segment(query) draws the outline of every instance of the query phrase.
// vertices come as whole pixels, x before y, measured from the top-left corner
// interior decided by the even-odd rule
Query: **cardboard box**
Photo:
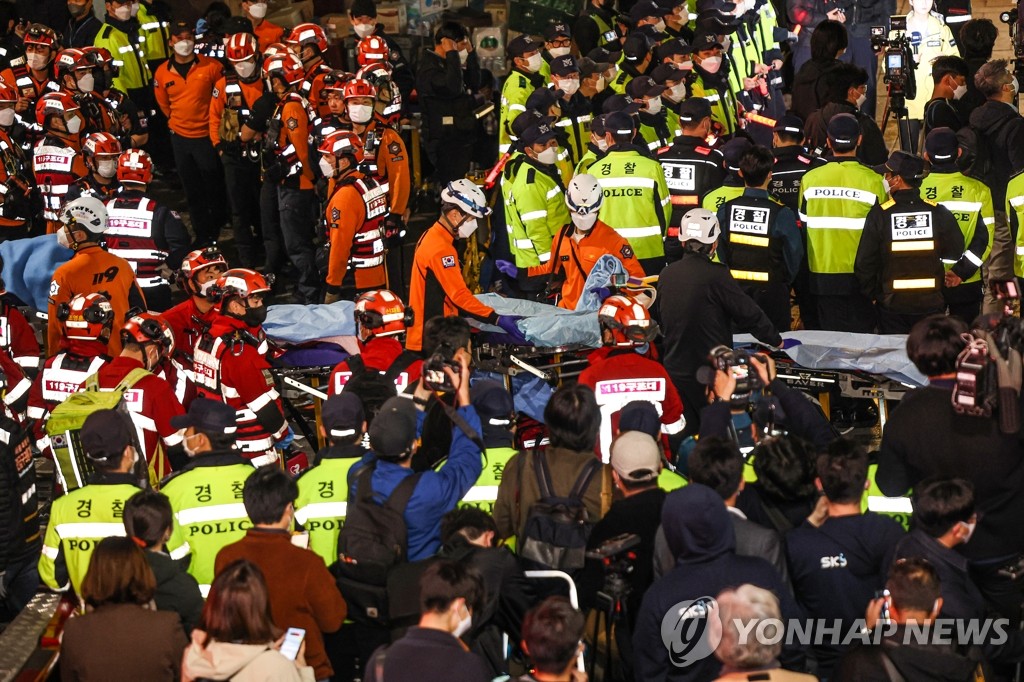
[[[484,4],[484,11],[490,14],[493,26],[499,27],[507,25],[508,19],[508,2],[496,2],[490,0]]]
[[[377,19],[378,23],[383,24],[384,31],[389,34],[395,34],[404,33],[407,27],[407,9],[404,3],[400,2],[385,2],[377,4]]]
[[[313,5],[312,0],[304,0],[300,2],[282,3],[269,9],[266,19],[274,23],[290,29],[299,24],[312,21],[313,17]]]
[[[328,14],[321,19],[321,24],[328,36],[329,40],[342,40],[352,33],[350,20],[347,14]]]
[[[450,0],[418,0],[420,17],[425,17],[442,12],[450,7]]]

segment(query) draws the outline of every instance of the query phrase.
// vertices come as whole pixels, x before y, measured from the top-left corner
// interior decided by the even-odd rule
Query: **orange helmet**
[[[196,286],[194,279],[198,272],[209,267],[218,266],[224,270],[228,270],[228,265],[221,251],[214,246],[192,251],[184,257],[177,275],[178,286],[192,295],[205,298],[208,291],[215,282],[209,282],[201,286]]]
[[[276,42],[268,45],[263,51],[264,58],[291,52],[289,49],[284,43]]]
[[[375,87],[367,81],[357,77],[345,83],[343,90],[343,95],[344,99],[367,97],[372,99],[376,98],[377,91]]]
[[[87,46],[81,49],[85,55],[87,60],[95,67],[101,68],[106,72],[110,72],[108,78],[117,76],[123,62],[114,60],[110,52],[105,47]]]
[[[247,33],[236,33],[229,37],[225,50],[225,55],[229,61],[241,61],[252,57],[258,53],[257,41],[254,35]]]
[[[269,292],[273,283],[273,275],[266,277],[253,270],[241,268],[234,268],[226,271],[219,277],[207,293],[207,297],[215,302],[215,310],[219,313],[223,312],[222,307],[225,302],[234,297],[240,298],[244,301],[253,295]]]
[[[321,154],[327,155],[331,155],[337,158],[348,155],[355,157],[357,163],[363,161],[364,147],[362,139],[355,132],[338,130],[331,133],[326,136],[321,143],[318,150]]]
[[[359,41],[357,48],[357,61],[361,67],[374,63],[386,62],[390,54],[390,50],[386,42],[381,36],[371,35]]]
[[[45,127],[47,118],[52,115],[63,116],[65,112],[79,110],[80,106],[69,92],[65,91],[57,91],[55,92],[49,92],[39,99],[36,106],[36,120],[38,124]]]
[[[86,159],[93,159],[97,156],[110,155],[120,156],[122,152],[122,148],[118,139],[108,132],[94,132],[87,135],[83,143],[82,151]]]
[[[67,48],[58,53],[55,64],[58,79],[62,80],[65,75],[72,75],[75,71],[83,69],[90,69],[94,66],[87,54],[82,49],[71,48]]]
[[[328,41],[327,36],[323,28],[317,24],[313,23],[303,23],[294,27],[285,42],[300,48],[307,45],[313,45],[322,53],[326,51],[328,47]]]
[[[390,84],[393,70],[390,64],[386,62],[381,62],[377,63],[371,63],[364,66],[357,72],[356,77],[367,81],[379,90],[383,84]]]
[[[19,99],[19,94],[16,88],[12,85],[7,83],[6,81],[0,80],[0,103],[16,103]]]
[[[132,341],[141,345],[155,344],[159,346],[161,357],[168,357],[174,350],[174,338],[173,333],[167,323],[160,316],[147,312],[140,312],[127,320],[120,333],[121,343],[126,344]]]
[[[659,332],[658,324],[653,321],[647,308],[640,304],[632,301],[624,296],[615,295],[604,299],[598,312],[598,317],[603,336],[605,331],[610,331],[613,339],[604,341],[605,345],[624,347],[636,346],[653,341]]]
[[[110,303],[105,295],[98,293],[93,293],[85,295],[78,294],[73,297],[70,302],[60,304],[56,310],[57,317],[61,324],[64,337],[71,340],[108,340],[111,331],[114,314]]]
[[[56,32],[49,27],[38,23],[32,23],[26,30],[23,40],[25,46],[32,44],[48,47],[52,50],[58,48],[59,44]]]
[[[346,83],[351,81],[356,77],[351,73],[340,70],[334,70],[324,76],[322,90],[325,92],[331,92],[344,93]]]
[[[153,181],[153,164],[151,156],[145,150],[137,149],[130,149],[123,152],[118,158],[117,179],[122,182],[133,182],[147,185]]]
[[[265,58],[263,65],[263,75],[266,80],[277,76],[290,86],[300,84],[306,76],[300,59],[292,53],[288,53],[276,54]]]
[[[407,307],[397,295],[386,289],[364,292],[355,300],[354,316],[359,329],[360,340],[365,340],[371,336],[392,336],[404,333],[407,327],[413,325],[413,310]]]

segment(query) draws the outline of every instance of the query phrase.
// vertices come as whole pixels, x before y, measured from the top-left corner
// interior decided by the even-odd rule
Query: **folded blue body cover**
[[[356,330],[353,314],[354,310],[354,301],[338,301],[331,304],[300,305],[296,304],[273,305],[268,308],[267,319],[263,326],[267,336],[277,342],[297,344],[344,336],[355,336]]]
[[[917,388],[926,384],[926,377],[918,371],[906,354],[906,335],[884,335],[805,330],[783,333],[784,339],[798,340],[798,344],[783,351],[796,363],[805,368],[827,370],[855,370],[883,376]],[[751,335],[735,335],[734,345],[741,345],[755,342]]]
[[[599,258],[588,276],[584,286],[584,291],[577,303],[576,311],[597,311],[600,307],[602,300],[598,294],[593,292],[592,289],[600,288],[611,289],[610,285],[611,279],[614,275],[630,275],[618,258],[608,253]]]
[[[46,312],[48,305],[49,289],[55,270],[72,257],[73,251],[59,245],[55,233],[31,238],[12,240],[0,243],[0,257],[3,261],[2,276],[8,292],[39,312]]]
[[[497,294],[476,294],[476,298],[502,315],[524,316],[518,324],[525,337],[537,347],[553,347],[576,344],[597,348],[601,345],[601,337],[596,310],[583,310],[571,311],[543,303],[503,297]],[[470,320],[471,324],[485,331],[501,333],[501,328]]]

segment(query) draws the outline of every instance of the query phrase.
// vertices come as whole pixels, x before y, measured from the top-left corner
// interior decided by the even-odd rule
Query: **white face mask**
[[[553,58],[557,58],[565,56],[569,54],[572,48],[569,47],[557,47],[549,49],[549,53]]]
[[[574,213],[570,214],[571,219],[576,229],[582,232],[589,232],[595,225],[599,214],[595,212],[587,215],[579,215]]]
[[[663,96],[668,98],[671,102],[680,102],[686,97],[686,87],[685,83],[680,83],[671,87]]]
[[[472,614],[467,610],[467,616],[461,620],[456,626],[452,634],[454,637],[458,638],[468,632],[472,626]]]
[[[80,132],[82,125],[82,117],[76,116],[67,122],[66,120],[66,125],[68,132],[72,134],[76,134]]]
[[[200,285],[199,292],[202,297],[206,297],[208,294],[210,289],[216,282],[216,280],[209,280]]]
[[[662,109],[662,101],[660,96],[656,96],[648,100],[645,109],[649,114],[655,115],[659,113]]]
[[[471,217],[460,225],[458,229],[458,237],[464,239],[469,238],[478,228],[478,222],[475,217]]]
[[[1014,98],[1016,98],[1017,94],[1020,92],[1018,80],[1014,75],[1012,82],[1012,84],[1014,92]]]
[[[112,178],[116,176],[117,166],[117,159],[100,159],[97,163],[97,174],[104,178]]]
[[[325,158],[321,157],[318,164],[322,174],[326,178],[330,178],[334,176],[335,170],[333,165]]]
[[[347,108],[350,120],[355,123],[360,124],[365,124],[371,120],[374,110],[373,105],[360,105],[350,104]]]
[[[0,126],[5,127],[10,127],[14,123],[16,116],[15,108],[9,108],[7,109],[0,110]]]
[[[547,147],[537,155],[536,159],[540,164],[551,165],[557,161],[558,151],[556,147]]]
[[[269,4],[261,2],[262,3],[252,3],[248,11],[253,18],[262,19],[266,16]]]
[[[859,110],[863,105],[867,98],[866,92],[859,95],[856,101],[856,106]]]
[[[173,48],[175,53],[180,56],[185,57],[193,54],[195,41],[189,40],[180,40],[174,44]]]
[[[596,81],[594,87],[596,92],[599,93],[605,89],[607,85],[607,81],[604,76],[600,76]]]
[[[543,62],[543,58],[539,52],[527,58],[527,65],[526,70],[530,73],[537,73],[539,70]]]
[[[722,56],[713,56],[703,60],[700,65],[704,70],[711,74],[716,74],[719,70],[722,64]]]
[[[243,80],[251,78],[255,72],[256,68],[255,61],[246,60],[232,63],[237,75]]]
[[[678,8],[678,12],[675,13],[676,20],[680,23],[685,24],[689,22],[689,14],[688,9],[685,5]]]
[[[373,34],[376,28],[375,24],[371,23],[367,24],[353,24],[353,30],[360,39],[365,38]]]
[[[605,152],[608,150],[608,142],[603,138],[596,140],[595,145],[600,151]]]
[[[961,99],[967,92],[968,88],[966,84],[962,85],[958,85],[954,90],[953,96],[955,100]]]
[[[564,92],[566,95],[571,96],[579,90],[580,82],[578,79],[570,79],[566,80],[561,80],[557,83],[556,87]]]
[[[26,62],[29,68],[36,71],[40,71],[45,70],[48,64],[48,61],[46,57],[37,53],[26,53]]]
[[[193,435],[184,437],[182,441],[182,445],[184,451],[189,458],[194,457],[199,453],[191,448],[190,448],[188,444],[190,440],[194,439],[198,434],[193,434]]]
[[[139,11],[140,3],[136,2],[132,2],[130,6],[131,12],[131,17],[136,17]]]
[[[882,179],[884,191],[886,195],[891,195],[892,190],[889,182],[887,178],[883,177]]]
[[[963,541],[965,544],[970,541],[974,533],[976,528],[977,522],[972,523],[966,522],[962,522],[962,524],[967,530],[967,534]]]
[[[460,63],[464,67],[467,63],[469,54],[469,50],[463,49],[458,52]]]
[[[131,9],[130,5],[124,5],[115,7],[112,14],[117,20],[122,21],[128,21],[131,17]]]
[[[77,80],[77,86],[79,90],[84,93],[91,92],[94,90],[95,84],[95,79],[93,73],[86,73]]]
[[[663,19],[659,19],[654,25],[655,30],[659,32],[664,32],[666,28],[666,24]]]
[[[57,233],[57,241],[59,245],[65,248],[71,248],[71,244],[68,235],[68,231],[66,227],[62,227]]]
[[[686,60],[686,61],[679,63],[678,66],[681,70],[692,71],[693,67],[693,60]]]

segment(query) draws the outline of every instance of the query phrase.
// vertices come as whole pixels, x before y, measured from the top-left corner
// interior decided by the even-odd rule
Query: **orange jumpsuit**
[[[366,180],[366,175],[354,171],[334,185],[334,189],[325,211],[325,221],[328,228],[327,237],[330,243],[328,272],[326,277],[327,291],[336,291],[342,286],[349,269],[350,256],[358,233],[376,232],[366,237],[370,241],[379,241],[379,261],[368,267],[353,265],[355,289],[360,291],[387,286],[383,245],[380,222],[386,211],[385,205],[386,197],[382,187],[370,187],[365,196],[360,190],[359,181]],[[367,220],[367,201],[369,201],[377,217]]]
[[[374,118],[361,136],[365,144],[368,135],[372,132],[378,137],[375,160],[370,165],[376,168],[371,174],[389,183],[390,214],[402,217],[407,209],[411,190],[411,176],[409,158],[404,141],[399,133],[384,122],[378,115],[374,113]]]
[[[314,188],[314,175],[310,164],[308,131],[310,122],[306,107],[297,98],[287,99],[279,107],[279,117],[282,123],[278,142],[280,151],[293,146],[298,160],[302,166],[298,189],[305,190],[310,190]]]

